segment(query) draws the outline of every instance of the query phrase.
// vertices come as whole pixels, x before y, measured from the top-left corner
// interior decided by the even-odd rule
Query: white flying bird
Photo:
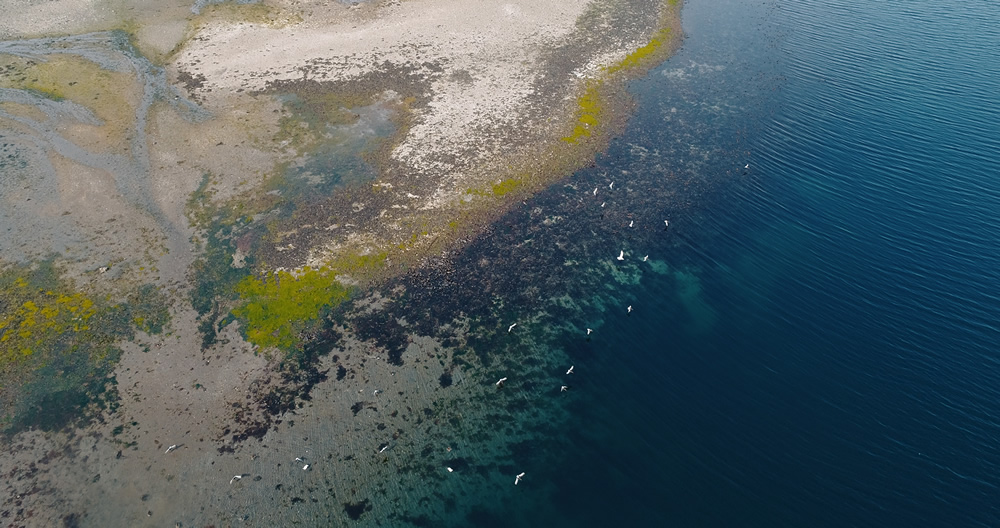
[[[644,262],[648,261],[648,255],[647,255],[643,257],[642,261]]]
[[[588,328],[586,330],[587,335],[590,335],[593,331],[592,329]]]
[[[593,195],[596,196],[598,190],[598,186],[597,188],[596,186],[593,192]]]
[[[609,189],[610,189],[614,190],[613,189],[614,182],[611,182],[609,185]]]
[[[515,485],[517,485],[525,475],[525,472],[519,473],[521,474],[516,475],[515,481]]]
[[[622,250],[617,258],[617,260],[622,261],[624,260],[624,251]]]
[[[230,480],[230,484],[237,480],[241,480],[242,478],[242,476],[240,475],[236,475]]]
[[[665,228],[669,226],[669,222],[668,220],[664,220],[665,226]]]
[[[178,447],[176,444],[174,445],[169,446],[165,452],[166,453],[164,454],[169,453],[177,448]]]
[[[498,387],[502,387],[504,383],[508,378],[506,377],[502,377],[497,381],[495,385]]]
[[[575,366],[571,366],[567,371],[566,374],[568,375],[573,373],[574,367]]]
[[[513,329],[513,328],[517,326],[517,323],[514,323],[510,325],[508,329],[508,333],[510,333]]]
[[[629,228],[632,228],[634,225],[634,221],[630,221]]]
[[[630,304],[627,308],[627,312],[630,313],[632,312],[632,307]]]
[[[562,385],[560,389],[561,392],[564,392],[568,390],[568,386],[564,385]]]

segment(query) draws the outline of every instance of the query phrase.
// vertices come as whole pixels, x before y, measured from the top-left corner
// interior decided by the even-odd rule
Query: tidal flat
[[[510,310],[487,285],[445,305],[420,293],[441,266],[447,257],[483,235],[510,207],[583,167],[622,129],[632,107],[624,83],[663,61],[682,41],[678,1],[595,0],[466,3],[452,0],[333,2],[117,2],[70,0],[33,5],[0,0],[7,17],[0,28],[0,317],[0,426],[3,521],[14,526],[275,525],[297,522],[460,525],[471,516],[493,516],[449,481],[441,468],[506,483],[510,456],[529,444],[544,451],[544,431],[559,425],[560,409],[505,396],[496,407],[495,374],[517,364],[525,383],[541,384],[565,358],[534,354],[555,329],[505,336]]]

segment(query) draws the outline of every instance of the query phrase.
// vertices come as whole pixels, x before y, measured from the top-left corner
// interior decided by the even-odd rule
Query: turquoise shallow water
[[[997,503],[1000,423],[998,325],[1000,318],[1000,134],[1000,11],[991,2],[760,2],[689,0],[683,13],[688,40],[676,56],[632,87],[640,107],[627,132],[594,166],[499,221],[497,232],[469,248],[470,258],[508,254],[522,260],[520,280],[542,285],[542,293],[587,300],[585,313],[552,314],[598,330],[589,340],[571,331],[555,345],[575,361],[571,422],[555,440],[559,454],[534,462],[533,479],[554,487],[548,502],[506,506],[521,512],[505,520],[478,518],[478,525],[571,526],[644,525],[709,526],[995,526],[1000,519]],[[638,284],[615,283],[612,265],[640,277]],[[561,216],[573,220],[549,226],[543,219]],[[614,260],[621,249],[631,260]]]

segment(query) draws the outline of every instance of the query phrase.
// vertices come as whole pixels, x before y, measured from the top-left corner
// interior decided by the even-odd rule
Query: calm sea
[[[572,284],[561,288],[593,293],[595,300],[578,325],[597,327],[590,340],[572,332],[556,344],[574,360],[572,422],[554,439],[559,454],[529,477],[550,487],[545,503],[509,504],[507,520],[480,520],[480,525],[579,526],[999,526],[1000,509],[1000,5],[993,1],[687,0],[683,15],[688,39],[677,55],[632,87],[640,107],[627,132],[593,167],[535,198],[505,220],[507,244],[533,237],[537,259],[525,267]],[[565,264],[582,261],[639,270],[637,282]],[[539,227],[544,218],[570,218],[548,230]],[[620,249],[629,253],[625,264],[615,261]]]

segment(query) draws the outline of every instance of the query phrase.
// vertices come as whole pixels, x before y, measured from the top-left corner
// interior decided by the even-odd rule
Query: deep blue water
[[[666,275],[643,271],[640,285],[615,287],[614,295],[637,309],[630,316],[610,308],[588,315],[601,325],[590,342],[571,335],[560,345],[577,361],[572,409],[577,420],[561,439],[563,459],[533,474],[556,485],[552,502],[516,516],[525,525],[600,526],[1000,526],[1000,112],[1000,6],[990,1],[687,0],[684,10],[685,45],[675,57],[632,86],[640,107],[628,130],[592,168],[574,175],[567,187],[549,190],[527,205],[559,210],[596,186],[615,180],[620,191],[601,217],[587,216],[597,240],[568,252],[571,258],[614,258],[620,248],[666,263]],[[642,229],[621,228],[623,218],[637,219]]]

